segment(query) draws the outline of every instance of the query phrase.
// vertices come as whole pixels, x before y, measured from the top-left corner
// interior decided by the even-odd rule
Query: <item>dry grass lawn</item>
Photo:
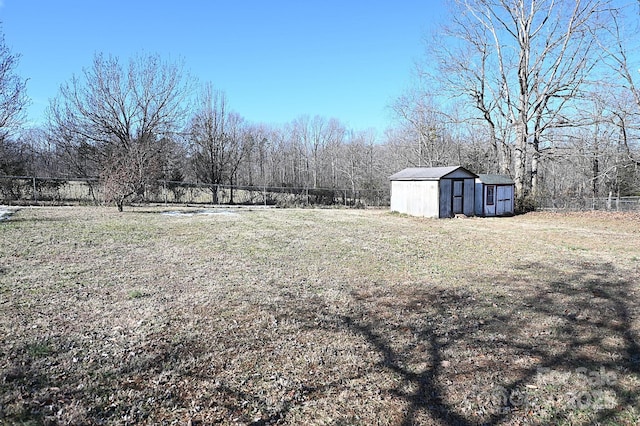
[[[187,425],[230,424],[397,425],[638,424],[640,420],[640,216],[598,213],[568,214],[537,213],[502,219],[424,220],[379,211],[246,209],[206,215],[165,215],[162,208],[135,208],[120,214],[111,208],[23,208],[0,224],[0,424],[178,424]]]

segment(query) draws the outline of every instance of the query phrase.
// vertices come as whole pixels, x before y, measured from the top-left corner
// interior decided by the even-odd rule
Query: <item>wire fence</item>
[[[612,196],[606,197],[593,197],[589,198],[581,197],[573,197],[549,198],[541,200],[538,208],[544,210],[555,210],[578,211],[596,210],[626,212],[636,212],[640,211],[640,197],[636,196]]]
[[[210,205],[215,204],[261,205],[283,206],[324,205],[340,205],[352,207],[381,207],[390,205],[390,195],[388,190],[287,187],[214,185],[208,184],[160,180],[130,201],[137,203]],[[29,176],[0,176],[0,203],[10,205],[43,204],[59,205],[68,204],[104,204],[103,186],[97,178],[48,178]],[[640,211],[640,197],[636,196],[621,197],[611,195],[607,197],[547,197],[538,201],[537,208],[543,210],[583,211],[590,210],[636,212]]]
[[[389,193],[381,190],[321,188],[217,185],[160,180],[146,188],[144,192],[133,197],[131,201],[138,203],[191,204],[207,205],[212,204],[265,205],[288,206],[309,205],[341,205],[353,207],[380,206],[389,206]],[[102,185],[97,178],[75,178],[69,179],[26,176],[0,176],[0,202],[4,204],[97,204],[105,203]]]

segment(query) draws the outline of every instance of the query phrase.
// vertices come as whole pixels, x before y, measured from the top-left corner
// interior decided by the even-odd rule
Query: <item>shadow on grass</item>
[[[368,392],[389,397],[377,406],[381,423],[400,424],[490,425],[527,423],[588,425],[597,423],[636,424],[638,413],[630,408],[639,406],[640,352],[637,332],[638,308],[633,280],[624,278],[611,263],[586,263],[559,265],[524,263],[504,276],[482,278],[466,288],[435,287],[427,284],[394,286],[372,285],[351,292],[348,303],[334,297],[282,291],[281,298],[258,305],[258,313],[273,312],[273,321],[290,322],[280,330],[250,324],[209,337],[180,323],[173,329],[145,335],[144,342],[132,342],[120,358],[99,358],[81,368],[64,370],[55,380],[47,378],[47,369],[64,359],[64,348],[81,346],[81,342],[54,341],[20,347],[16,370],[6,370],[0,378],[0,390],[5,404],[23,399],[22,410],[0,412],[0,422],[41,424],[46,417],[81,424],[108,422],[153,422],[168,418],[188,419],[193,424],[236,422],[258,425],[294,423],[307,413],[304,407],[335,403],[345,410],[333,424],[371,422],[366,413],[348,413],[348,406],[371,408],[374,403]],[[298,360],[311,356],[316,375],[303,375],[304,369],[276,374],[289,374],[285,384],[261,376],[256,387],[250,383],[254,374],[266,375],[260,357],[269,355],[267,347],[282,348],[281,358]],[[330,367],[319,360],[323,349],[335,337],[334,350],[344,342],[344,350]],[[255,364],[237,369],[242,378],[228,373],[231,361],[252,350],[260,355],[245,358]],[[361,404],[335,399],[340,394],[362,399]],[[76,417],[64,417],[73,403],[77,408]],[[536,271],[534,279],[523,279],[528,271]],[[297,339],[308,341],[308,346],[291,341]],[[351,360],[348,366],[338,364],[346,359]],[[309,424],[320,420],[306,417]],[[393,380],[378,381],[385,375]]]
[[[514,285],[510,280],[518,277],[504,277],[504,282],[486,282],[487,286],[502,286],[512,292],[507,296],[462,289],[422,288],[407,294],[390,295],[382,290],[377,294],[354,293],[356,311],[347,315],[336,313],[321,303],[297,315],[313,320],[314,316],[323,316],[326,330],[334,333],[337,328],[364,339],[379,356],[379,367],[400,378],[400,385],[388,390],[404,404],[405,412],[398,424],[494,425],[527,422],[550,424],[592,424],[599,423],[636,424],[639,412],[630,410],[640,405],[637,383],[640,375],[640,348],[633,322],[639,313],[637,303],[632,296],[634,283],[620,277],[613,265],[604,263],[584,263],[572,272],[554,266],[530,263],[520,265],[520,269],[544,271],[544,280]]]
[[[13,224],[18,224],[25,223],[23,224],[35,223],[52,222],[50,223],[57,222],[62,222],[67,221],[63,218],[51,217],[26,217],[19,215],[12,215],[3,220],[0,221],[0,224],[4,224],[8,225]]]

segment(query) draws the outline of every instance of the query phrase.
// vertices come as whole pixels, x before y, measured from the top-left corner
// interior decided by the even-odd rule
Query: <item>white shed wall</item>
[[[415,216],[438,218],[439,214],[439,205],[438,201],[439,197],[438,185],[438,181],[391,181],[391,211],[395,211]]]

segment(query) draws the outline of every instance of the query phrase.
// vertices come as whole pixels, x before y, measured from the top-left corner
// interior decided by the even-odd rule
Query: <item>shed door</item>
[[[513,214],[512,203],[513,196],[512,191],[512,187],[507,185],[502,186],[497,186],[497,190],[496,192],[497,196],[496,201],[496,215]]]
[[[464,186],[464,180],[453,180],[452,195],[452,208],[453,214],[459,214],[463,213]]]
[[[485,215],[490,216],[496,216],[496,185],[487,185],[485,188],[484,201],[485,199]]]

